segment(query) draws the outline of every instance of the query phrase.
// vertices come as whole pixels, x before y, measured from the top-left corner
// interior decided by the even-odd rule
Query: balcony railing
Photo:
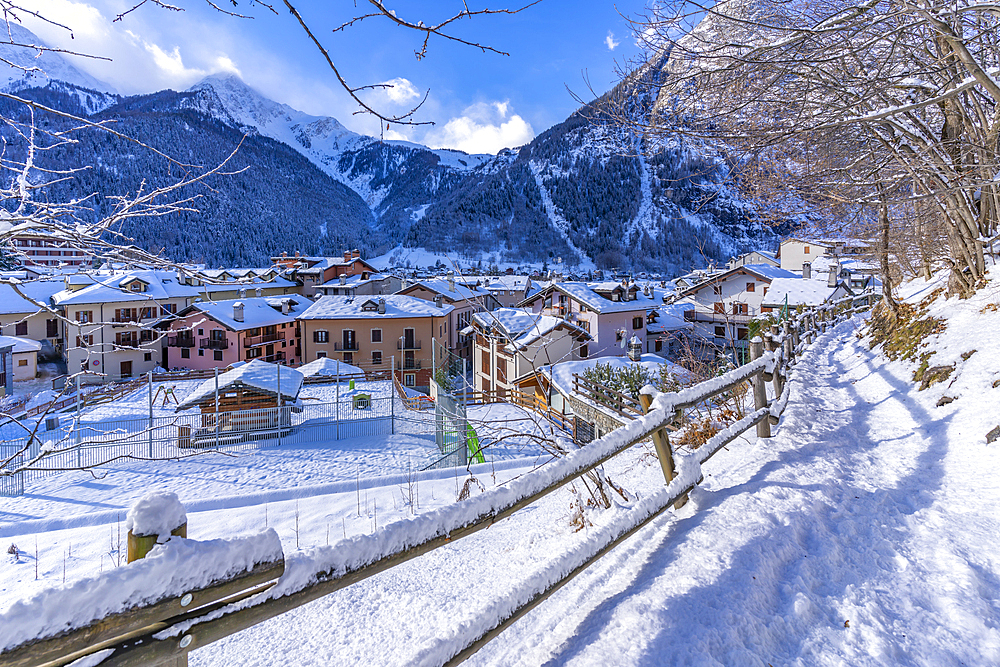
[[[280,341],[285,339],[285,330],[273,333],[254,336],[248,336],[244,338],[244,347],[247,348],[259,345]]]
[[[411,360],[403,359],[402,370],[417,370],[421,369],[421,360]]]
[[[115,345],[119,347],[136,348],[140,347],[140,341],[137,339],[124,339],[120,340],[116,340]]]
[[[406,350],[417,350],[421,349],[421,341],[417,340],[410,340],[408,341],[400,339],[402,340],[397,340],[397,349]]]
[[[358,341],[350,341],[345,343],[343,342],[334,342],[334,351],[359,351]]]
[[[176,347],[191,348],[195,346],[195,340],[193,337],[185,336],[168,336],[167,341],[167,347]]]
[[[200,340],[199,347],[203,349],[224,350],[228,348],[229,343],[227,339],[222,339],[202,338]]]
[[[710,311],[690,310],[687,310],[683,312],[685,321],[694,322],[726,323],[735,324],[746,324],[753,316],[746,314],[740,314],[722,313]]]

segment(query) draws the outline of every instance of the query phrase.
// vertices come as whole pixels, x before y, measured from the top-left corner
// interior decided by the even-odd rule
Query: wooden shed
[[[219,436],[224,436],[227,442],[268,437],[291,427],[291,412],[300,412],[302,408],[298,397],[303,383],[303,374],[297,370],[278,364],[254,360],[207,380],[184,399],[176,408],[178,412],[195,407],[200,408],[202,414],[200,430],[191,437],[195,442],[209,437],[217,441]],[[192,446],[181,433],[181,446]]]

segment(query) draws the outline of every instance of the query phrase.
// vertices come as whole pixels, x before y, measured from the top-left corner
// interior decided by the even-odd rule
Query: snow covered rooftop
[[[441,295],[453,302],[457,301],[476,300],[490,293],[481,287],[477,288],[472,288],[460,283],[461,278],[456,279],[453,286],[447,279],[442,278],[440,279],[425,279],[409,287],[405,291],[421,286],[428,290]]]
[[[636,299],[627,301],[611,301],[594,290],[599,289],[607,291],[613,290],[615,286],[622,288],[621,293],[625,295],[625,288],[619,283],[594,283],[572,282],[553,283],[541,291],[533,294],[523,301],[522,304],[537,303],[538,299],[543,298],[552,290],[561,292],[581,303],[599,314],[616,312],[647,311],[659,307],[655,297],[648,297],[640,290],[635,293]]]
[[[365,318],[384,319],[443,316],[455,309],[452,305],[444,304],[439,308],[433,302],[414,297],[396,294],[384,296],[354,296],[334,295],[322,296],[297,318],[302,319],[352,319]],[[380,298],[385,300],[385,313],[381,314],[376,310]]]
[[[524,291],[532,282],[529,276],[525,275],[503,275],[499,276],[466,276],[459,279],[463,282],[468,283],[479,283],[481,287],[493,291]]]
[[[274,396],[278,395],[278,380],[280,372],[280,392],[283,399],[296,401],[303,382],[303,375],[299,370],[258,360],[254,360],[250,362],[219,375],[218,386],[220,392],[230,387],[243,386]],[[216,388],[216,378],[209,378],[190,394],[176,407],[176,411],[181,411],[195,406],[214,396]]]
[[[250,297],[234,300],[194,303],[179,314],[186,315],[196,311],[201,311],[230,330],[237,331],[294,322],[297,314],[304,311],[311,302],[304,297],[295,295],[287,297]],[[237,321],[234,316],[234,307],[238,302],[243,305],[243,321]],[[286,299],[289,304],[289,314],[281,314],[281,301]]]
[[[839,288],[835,287],[828,287],[826,279],[779,278],[772,281],[762,302],[763,306],[776,307],[784,306],[787,296],[787,304],[792,307],[800,305],[806,306],[819,305],[829,298]]]
[[[64,290],[54,294],[52,298],[54,303],[61,306],[77,304],[94,304],[112,302],[147,301],[157,301],[174,298],[197,297],[200,292],[199,288],[178,283],[175,272],[156,270],[137,270],[126,272],[94,275],[94,283],[76,291]],[[137,283],[142,289],[137,292],[130,288]]]
[[[473,317],[476,324],[486,330],[497,328],[500,334],[512,342],[505,346],[507,350],[523,349],[562,326],[582,340],[590,340],[591,336],[582,328],[564,319],[551,316],[536,314],[524,309],[500,308],[490,312],[475,313]]]
[[[0,314],[11,314],[34,313],[40,309],[36,304],[27,300],[19,294],[18,290],[30,299],[48,305],[52,296],[64,289],[65,285],[62,280],[35,280],[37,281],[21,282],[16,289],[8,283],[0,283]]]

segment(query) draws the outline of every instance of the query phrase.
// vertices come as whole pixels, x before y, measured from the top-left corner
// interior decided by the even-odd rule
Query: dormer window
[[[377,311],[378,307],[376,303],[372,301],[366,301],[362,307],[362,311],[367,312],[372,312]]]
[[[142,289],[142,285],[137,282],[133,282],[129,284],[128,289],[133,292],[139,292],[143,291]]]

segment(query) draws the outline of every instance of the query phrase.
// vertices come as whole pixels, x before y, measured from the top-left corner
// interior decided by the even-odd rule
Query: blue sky
[[[456,23],[455,33],[470,41],[484,43],[511,54],[504,56],[432,38],[427,57],[418,61],[413,54],[421,42],[417,35],[379,17],[335,35],[330,31],[354,15],[354,2],[312,0],[296,5],[352,85],[396,81],[394,90],[368,93],[374,103],[389,112],[401,110],[430,89],[430,98],[416,118],[436,122],[435,127],[394,127],[388,136],[474,152],[495,152],[504,146],[519,145],[565,118],[577,107],[566,86],[587,98],[585,72],[595,90],[602,93],[615,83],[615,65],[638,55],[625,16],[643,11],[643,0],[626,0],[617,4],[606,0],[546,0],[515,15],[481,16]],[[113,58],[111,63],[76,58],[73,64],[128,95],[167,88],[184,89],[212,72],[235,72],[266,96],[312,114],[334,116],[352,130],[375,135],[380,129],[373,118],[352,114],[357,108],[339,88],[319,53],[285,9],[276,16],[243,0],[236,9],[255,16],[252,21],[223,16],[200,0],[178,0],[185,12],[173,12],[147,4],[115,24],[111,19],[134,4],[134,0],[36,0],[39,11],[74,29],[71,40],[66,30],[26,19],[23,23],[50,44]],[[459,11],[461,1],[440,0],[433,2],[408,1],[389,5],[401,16],[430,23]],[[471,9],[518,6],[490,0],[468,3]],[[361,12],[368,3],[357,0]]]

